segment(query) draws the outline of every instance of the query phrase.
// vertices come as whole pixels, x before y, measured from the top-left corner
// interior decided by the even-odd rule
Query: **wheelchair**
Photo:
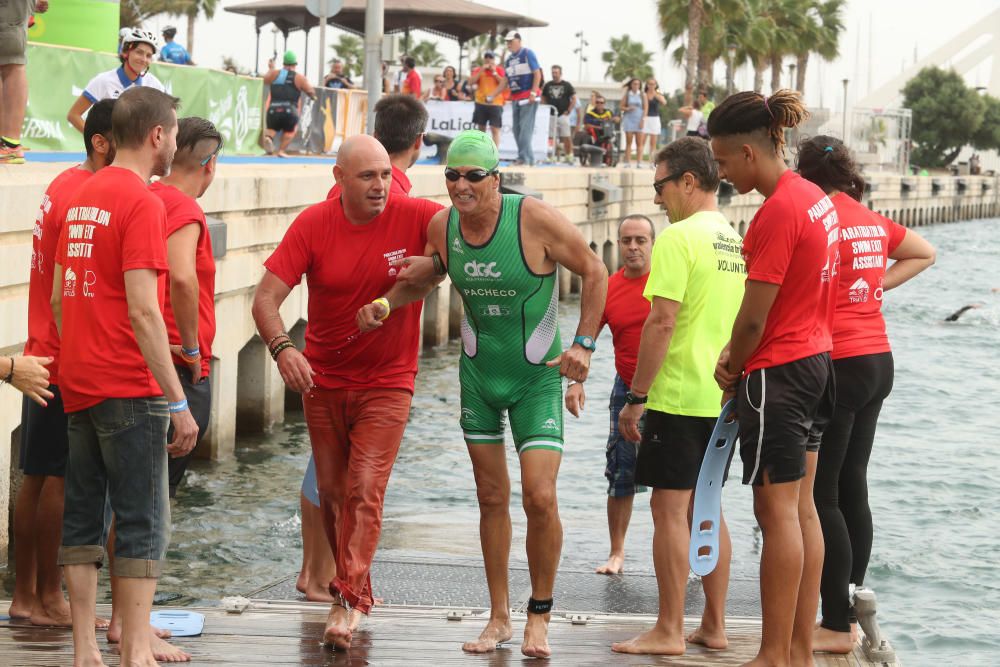
[[[585,125],[581,131],[576,133],[573,139],[574,151],[582,166],[596,166],[600,164],[610,167],[616,166],[620,158],[620,125],[613,120],[604,120],[600,126]]]

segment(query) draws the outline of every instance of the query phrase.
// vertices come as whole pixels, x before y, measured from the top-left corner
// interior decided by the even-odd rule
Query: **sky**
[[[848,78],[848,104],[853,104],[913,63],[915,57],[923,57],[956,34],[999,8],[997,0],[950,0],[945,6],[937,0],[849,0],[843,17],[845,28],[840,44],[841,57],[829,63],[810,58],[805,94],[808,105],[838,108],[843,104],[843,79]],[[655,0],[503,0],[503,9],[549,22],[549,27],[522,30],[525,45],[534,50],[546,72],[551,64],[563,65],[565,79],[580,83],[581,64],[573,50],[580,44],[574,34],[581,31],[588,44],[584,50],[587,61],[582,64],[583,82],[602,81],[606,65],[601,58],[610,38],[625,34],[644,43],[654,54],[652,63],[662,89],[673,90],[683,86],[683,72],[663,49],[656,19]],[[253,18],[219,10],[211,21],[202,17],[197,20],[194,59],[200,64],[220,68],[223,56],[233,56],[241,66],[252,69],[255,39]],[[449,63],[457,65],[458,44],[417,30],[413,39],[435,39]],[[321,74],[318,68],[319,30],[314,28],[309,34],[309,77],[315,82]],[[167,24],[178,25],[178,42],[186,38],[186,19],[156,16],[145,27],[157,29]],[[273,36],[268,25],[261,32],[261,71],[272,51]],[[302,31],[290,35],[287,47],[298,52],[301,70],[305,43]],[[970,85],[984,85],[990,76],[988,64],[969,74]],[[735,81],[738,89],[752,87],[752,69],[738,70]],[[327,30],[328,44],[336,40],[338,30]],[[222,7],[240,3],[244,0],[223,0]],[[721,83],[724,71],[719,65],[715,79]],[[281,35],[277,37],[277,49],[283,50]],[[787,67],[782,80],[791,80]]]

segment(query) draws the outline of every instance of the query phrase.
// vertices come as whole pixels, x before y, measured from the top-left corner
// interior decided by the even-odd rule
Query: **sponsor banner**
[[[67,112],[81,94],[85,86],[96,74],[117,68],[121,63],[113,54],[35,44],[29,44],[27,54],[30,64],[27,70],[29,85],[29,99],[22,134],[25,145],[36,150],[68,151],[79,152],[83,147],[82,135],[66,121]],[[262,153],[258,144],[262,118],[260,104],[263,86],[261,80],[202,68],[155,63],[150,70],[164,85],[169,93],[182,99],[177,115],[203,117],[213,122],[225,138],[224,151],[233,154]]]
[[[315,87],[317,98],[315,102],[306,95],[300,95],[298,107],[299,122],[296,128],[296,134],[288,148],[290,152],[321,154],[334,152],[335,124],[337,116],[339,93],[334,89]],[[264,88],[264,109],[269,107],[269,92]],[[282,133],[278,133],[275,143],[276,148]]]
[[[448,102],[431,100],[426,103],[429,118],[426,132],[453,137],[463,130],[476,128],[471,121],[475,103],[470,101]],[[536,161],[544,159],[548,151],[551,106],[547,105],[537,104],[535,125],[532,140],[533,151]],[[499,149],[501,160],[517,160],[517,147],[513,132],[513,118],[512,103],[503,106],[501,140]],[[425,147],[421,150],[421,159],[436,157],[436,147]]]
[[[115,0],[55,0],[49,4],[48,10],[44,13],[35,14],[34,25],[28,30],[28,39],[35,42],[110,52],[116,52],[119,27],[119,2]]]

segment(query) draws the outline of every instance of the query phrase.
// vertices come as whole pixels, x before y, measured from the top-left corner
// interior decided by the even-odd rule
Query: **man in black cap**
[[[508,84],[504,68],[496,63],[496,57],[494,51],[486,51],[483,55],[483,65],[473,69],[467,84],[474,90],[474,98],[475,102],[472,122],[481,131],[485,132],[488,124],[495,144],[499,147],[502,122],[502,115]]]
[[[174,40],[177,30],[174,26],[169,25],[163,28],[162,33],[164,40],[164,45],[160,50],[160,57],[161,61],[181,65],[195,65],[186,49]]]

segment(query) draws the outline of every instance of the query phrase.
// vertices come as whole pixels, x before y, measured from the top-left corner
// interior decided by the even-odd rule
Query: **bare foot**
[[[327,619],[323,637],[323,642],[337,649],[345,650],[350,648],[352,637],[352,629],[350,625],[349,611],[344,607],[338,604],[332,604],[331,608]]]
[[[711,631],[707,629],[702,625],[686,637],[686,642],[694,644],[701,645],[714,650],[722,650],[728,648],[728,640],[724,628],[717,631]]]
[[[686,648],[683,638],[666,632],[655,626],[651,629],[629,640],[612,644],[612,651],[620,653],[635,654],[668,655],[683,655]]]
[[[358,628],[364,619],[364,614],[357,610],[352,609],[350,612],[349,617],[350,618],[349,627],[352,633]]]
[[[305,567],[300,572],[297,578],[295,588],[300,593],[305,594],[310,584]]]
[[[113,615],[111,623],[107,626],[107,632],[106,636],[109,643],[119,643],[121,635],[121,621]],[[172,635],[171,631],[150,625],[150,629],[157,638],[162,639],[169,639]]]
[[[313,585],[310,583],[303,589],[298,590],[305,595],[307,601],[331,603],[334,601],[334,597],[330,592],[329,587],[318,585]]]
[[[74,653],[73,667],[107,667],[103,660],[99,651],[96,650],[91,652],[86,652],[82,655]]]
[[[188,662],[192,659],[190,655],[181,649],[172,645],[156,635],[152,631],[150,634],[150,647],[155,659],[159,662]]]
[[[269,154],[274,153],[274,148],[273,141],[271,137],[265,135],[262,142],[265,150]]]
[[[477,640],[467,642],[463,644],[463,651],[480,654],[495,651],[501,644],[510,640],[512,636],[512,630],[509,618],[504,619],[491,619],[480,634]]]
[[[821,627],[819,627],[814,630],[812,642],[813,646],[813,652],[825,652],[839,654],[847,654],[851,652],[856,644],[856,639],[852,639],[851,632],[840,632]]]
[[[624,572],[624,554],[611,554],[605,564],[595,569],[595,573],[611,575],[616,574],[620,574]]]
[[[26,604],[19,600],[13,600],[8,610],[8,615],[13,619],[26,619],[30,618],[34,601],[29,601]]]
[[[528,614],[524,635],[524,640],[521,647],[522,654],[529,657],[540,658],[548,658],[551,654],[551,650],[548,643],[547,638],[548,623],[550,618],[550,614]]]
[[[289,156],[288,154],[283,151],[278,151],[276,155],[280,158],[288,158]]]

